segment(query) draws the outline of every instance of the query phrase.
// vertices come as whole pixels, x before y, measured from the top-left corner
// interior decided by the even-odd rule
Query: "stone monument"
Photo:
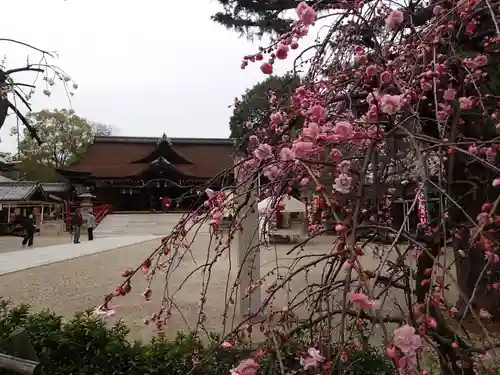
[[[82,215],[85,217],[86,214],[93,211],[93,204],[92,200],[96,197],[92,195],[89,188],[86,188],[82,194],[78,195],[78,198],[81,200],[80,207]]]

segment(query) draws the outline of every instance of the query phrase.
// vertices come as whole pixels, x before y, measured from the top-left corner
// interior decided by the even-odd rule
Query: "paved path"
[[[163,236],[167,235],[178,222],[182,215],[177,213],[169,213],[167,214],[111,214],[105,217],[103,221],[96,229],[95,233],[97,237],[107,237],[125,235],[148,235]]]
[[[79,244],[74,244],[70,243],[15,251],[3,253],[0,254],[0,275],[58,262],[98,253],[122,247],[136,244],[152,240],[160,236],[154,235],[136,235],[134,236],[126,236],[98,238],[90,242],[83,242]]]
[[[94,241],[90,242],[84,241],[77,245],[69,243],[69,236],[67,243],[21,250],[0,252],[0,275],[28,269],[93,254],[149,241],[163,236],[169,233],[171,229],[178,221],[181,215],[173,213],[174,214],[158,214],[152,215],[144,214],[132,215],[134,214],[124,215],[119,214],[113,215],[108,215],[101,224],[97,227]]]

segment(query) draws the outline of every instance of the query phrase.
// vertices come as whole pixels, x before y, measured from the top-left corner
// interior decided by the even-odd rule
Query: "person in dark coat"
[[[81,227],[83,223],[83,217],[81,212],[79,208],[78,208],[72,218],[72,222],[73,234],[74,243],[76,244],[80,243],[80,237]]]
[[[28,247],[29,247],[33,246],[34,235],[36,230],[34,222],[33,215],[29,215],[29,216],[24,218],[21,223],[25,231],[25,234],[22,243],[23,248],[27,243]]]
[[[152,213],[156,211],[155,208],[156,201],[155,197],[151,194],[150,193],[149,202],[150,210]]]

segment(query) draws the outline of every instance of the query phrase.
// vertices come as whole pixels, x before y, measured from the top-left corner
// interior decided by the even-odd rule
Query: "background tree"
[[[261,38],[265,35],[277,36],[290,31],[293,23],[296,18],[295,9],[300,1],[292,0],[218,0],[222,7],[221,11],[212,16],[212,20],[250,39]],[[424,3],[418,0],[411,0],[406,3],[406,10],[405,19],[411,19],[411,25],[408,21],[405,27],[421,26],[431,19],[434,3]],[[358,38],[357,42],[373,48],[373,37],[374,31],[379,30],[385,21],[383,16],[375,16],[369,20],[370,22],[360,26],[358,31],[354,36]],[[304,1],[309,5],[313,5],[319,16],[337,6],[341,8],[339,1],[334,0],[315,1]],[[356,1],[346,0],[346,4],[353,5]]]
[[[211,18],[216,22],[226,27],[250,38],[256,37],[260,38],[265,34],[276,34],[283,33],[289,30],[293,22],[294,13],[290,12],[287,15],[287,11],[295,9],[298,3],[294,0],[264,0],[260,1],[244,0],[217,0],[223,6],[223,11],[217,13]],[[308,3],[317,3],[318,9],[328,9],[334,0],[327,0],[321,2],[311,1]]]
[[[246,143],[245,140],[250,133],[255,133],[251,129],[255,126],[262,127],[267,125],[271,109],[270,96],[276,96],[274,101],[287,105],[293,92],[300,82],[300,78],[287,75],[282,77],[276,76],[271,76],[246,91],[239,100],[235,103],[233,113],[230,119],[230,123],[231,137],[236,139],[238,144],[242,145]]]
[[[83,156],[94,137],[100,135],[110,135],[112,131],[110,126],[97,123],[93,123],[77,115],[73,111],[64,109],[57,110],[44,110],[34,113],[30,113],[27,117],[31,120],[43,143],[39,145],[33,138],[28,136],[28,129],[23,130],[23,137],[20,143],[19,156],[23,163],[18,167],[24,175],[25,179],[45,181],[57,178],[56,170],[71,164]]]

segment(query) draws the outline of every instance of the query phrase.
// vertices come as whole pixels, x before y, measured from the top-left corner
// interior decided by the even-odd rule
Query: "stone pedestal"
[[[244,202],[246,198],[246,192],[250,191],[251,196],[246,206],[241,208],[239,216],[235,220],[241,224],[243,228],[238,237],[238,242],[239,278],[240,284],[239,297],[240,313],[243,318],[256,314],[261,305],[261,287],[259,284],[249,295],[248,288],[256,286],[260,279],[260,243],[258,203],[258,188],[252,187],[252,178],[246,174],[240,163],[245,159],[238,155],[234,160],[234,172],[235,178],[241,185],[239,192],[241,194],[234,194],[239,200],[240,204]]]
[[[254,314],[259,310],[261,303],[261,285],[254,288],[258,283],[260,279],[260,251],[259,224],[257,204],[257,196],[256,192],[251,192],[251,196],[247,206],[241,210],[245,216],[241,218],[243,229],[240,233],[238,240],[240,272],[240,314],[245,317]],[[249,288],[255,289],[252,293],[248,293]],[[246,214],[250,210],[250,212]]]

